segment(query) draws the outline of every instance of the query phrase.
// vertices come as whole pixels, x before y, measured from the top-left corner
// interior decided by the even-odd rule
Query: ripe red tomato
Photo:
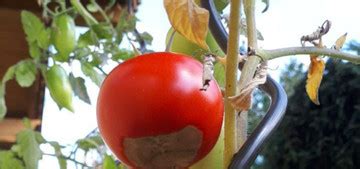
[[[105,142],[119,159],[128,166],[136,168],[158,169],[165,168],[184,168],[189,166],[204,157],[214,146],[218,138],[222,124],[223,114],[223,102],[221,93],[216,82],[211,80],[209,88],[202,92],[202,63],[184,55],[164,52],[142,55],[122,63],[113,70],[105,80],[100,90],[97,105],[97,112],[98,126]]]

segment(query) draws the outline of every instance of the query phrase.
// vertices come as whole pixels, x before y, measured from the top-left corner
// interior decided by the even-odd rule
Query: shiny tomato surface
[[[203,158],[214,146],[218,138],[222,124],[223,114],[223,102],[221,93],[216,81],[212,80],[209,87],[206,91],[202,91],[202,64],[193,58],[183,55],[165,52],[140,55],[122,63],[112,70],[102,85],[99,95],[97,105],[97,112],[98,126],[103,138],[112,151],[121,161],[129,166],[140,168],[139,165],[129,159],[124,150],[124,139],[131,138],[155,137],[161,135],[165,135],[177,132],[190,125],[200,131],[201,144],[194,157],[188,165],[188,166]]]

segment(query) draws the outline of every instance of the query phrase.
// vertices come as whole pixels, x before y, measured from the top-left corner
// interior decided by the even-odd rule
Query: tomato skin
[[[106,143],[119,159],[126,164],[134,167],[124,154],[123,145],[124,138],[137,138],[141,137],[154,136],[176,132],[189,125],[194,126],[202,132],[202,142],[193,163],[201,159],[212,149],[216,142],[219,135],[222,124],[223,114],[223,102],[221,93],[216,81],[210,81],[210,87],[205,91],[201,91],[202,83],[202,64],[194,59],[183,55],[163,52],[142,55],[124,62],[115,68],[108,76],[103,83],[99,95],[97,105],[97,112],[98,126],[103,137]]]

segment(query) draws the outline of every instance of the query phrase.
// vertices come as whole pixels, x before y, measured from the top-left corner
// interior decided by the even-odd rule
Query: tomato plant
[[[97,106],[97,114],[99,129],[106,143],[122,162],[134,167],[147,167],[152,166],[156,168],[177,166],[178,167],[187,167],[205,156],[212,148],[215,144],[219,135],[222,124],[223,114],[223,104],[222,95],[216,81],[211,81],[210,86],[206,91],[200,90],[202,86],[202,64],[194,59],[183,55],[173,53],[163,52],[146,54],[124,62],[114,69],[104,81],[99,94]]]

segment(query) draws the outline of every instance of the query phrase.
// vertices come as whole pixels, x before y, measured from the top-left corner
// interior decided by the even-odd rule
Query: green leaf
[[[144,32],[140,34],[140,38],[144,40],[146,44],[151,45],[153,38],[149,33],[145,32]]]
[[[38,46],[43,49],[46,50],[47,50],[50,44],[50,38],[51,30],[49,29],[42,29],[39,35],[38,36]]]
[[[83,34],[80,35],[78,42],[78,47],[81,48],[86,47],[91,45],[95,45],[98,41],[96,37],[96,36],[92,30],[89,30]]]
[[[31,121],[27,118],[23,118],[22,122],[23,120],[23,125],[28,129],[32,129]]]
[[[7,110],[7,108],[5,102],[5,98],[3,94],[0,94],[0,121],[5,117]],[[2,86],[4,86],[0,84],[0,88],[3,88]],[[3,89],[0,89],[1,90]]]
[[[81,68],[81,69],[84,74],[85,75],[89,77],[96,85],[101,86],[102,83],[104,79],[104,75],[101,74],[97,72],[91,64],[87,63],[82,63]]]
[[[134,30],[136,25],[137,18],[133,15],[129,15],[129,14],[126,10],[122,10],[122,12],[119,18],[118,25],[117,23],[116,29],[119,35],[120,34],[124,32],[129,32]]]
[[[136,54],[132,51],[124,49],[122,49],[112,54],[112,58],[111,59],[115,61],[120,61],[127,60],[134,57],[135,55]]]
[[[264,2],[266,6],[265,7],[262,12],[263,12],[263,13],[267,11],[269,7],[269,0],[262,0],[263,4]]]
[[[76,96],[80,99],[89,104],[91,104],[90,99],[88,95],[87,88],[86,90],[85,80],[83,78],[79,77],[73,77],[75,76],[71,73],[70,72],[69,78],[71,85],[75,95]]]
[[[30,60],[22,60],[24,61],[20,61],[16,66],[15,76],[16,80],[21,87],[28,87],[32,85],[36,78],[36,65]]]
[[[92,136],[87,138],[81,139],[80,139],[77,141],[78,147],[86,152],[90,150],[91,149],[96,149],[100,146],[104,145],[104,143],[102,139],[99,135],[95,136]]]
[[[10,151],[0,151],[0,169],[25,169],[24,164],[20,160],[16,158],[14,153]]]
[[[101,39],[109,39],[113,37],[113,34],[111,26],[107,24],[103,24],[99,23],[101,24],[92,25],[91,28],[95,33],[98,38]]]
[[[229,0],[215,0],[214,3],[216,8],[218,12],[222,13],[223,9],[229,4]]]
[[[63,153],[61,152],[61,148],[62,148],[58,142],[52,141],[53,142],[49,142],[49,143],[54,149],[56,157],[57,157],[60,168],[61,169],[66,169],[67,167],[67,162],[65,158],[64,157]]]
[[[25,34],[26,34],[28,42],[35,42],[38,38],[41,33],[45,28],[44,25],[38,17],[32,13],[28,11],[23,10],[21,13],[21,20]]]
[[[83,58],[90,55],[91,51],[92,50],[88,47],[84,47],[80,48],[79,47],[76,51],[75,49],[74,55],[76,59],[81,60],[83,59],[81,58]]]
[[[31,42],[30,44],[29,42],[29,52],[31,57],[35,59],[39,59],[41,56],[41,51],[39,47],[35,42]]]
[[[20,149],[19,156],[23,158],[26,168],[27,169],[37,169],[38,167],[38,162],[42,157],[42,151],[40,150],[38,142],[36,140],[36,136],[34,131],[30,129],[26,129],[18,133],[16,137],[17,143],[20,147]]]
[[[12,65],[14,66],[9,67],[6,72],[4,76],[3,75],[2,83],[5,83],[10,80],[14,78],[16,67],[16,65]]]
[[[94,52],[90,55],[92,56],[91,65],[96,66],[98,66],[106,64],[106,62],[108,58],[107,53],[100,53]]]
[[[99,11],[98,7],[94,4],[90,3],[86,5],[86,8],[91,12],[95,12]]]
[[[115,160],[109,155],[105,155],[102,167],[104,169],[119,169],[119,168],[116,164]]]
[[[47,142],[43,136],[42,136],[40,132],[34,131],[35,132],[35,136],[36,140],[39,144],[42,144]]]

